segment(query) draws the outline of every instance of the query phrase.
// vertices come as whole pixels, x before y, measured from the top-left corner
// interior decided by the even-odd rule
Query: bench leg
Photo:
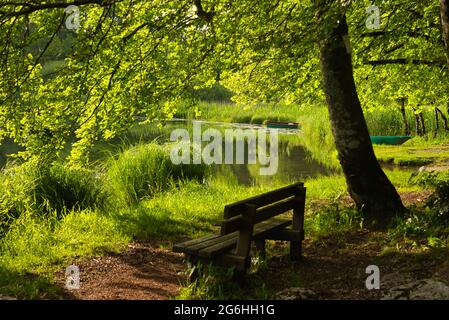
[[[290,246],[290,257],[292,261],[298,261],[301,259],[302,255],[302,241],[291,241]]]
[[[262,259],[266,259],[266,244],[265,239],[260,239],[262,240],[257,240],[255,241],[256,249],[259,255]]]
[[[234,270],[233,276],[232,279],[235,282],[241,287],[245,287],[247,283],[246,272],[246,270]]]
[[[297,261],[301,259],[302,255],[302,239],[304,239],[304,220],[305,202],[305,198],[306,188],[298,188],[298,192],[295,196],[296,201],[296,205],[293,210],[292,225],[292,230],[301,232],[301,241],[291,241],[290,246],[290,257],[292,261]]]

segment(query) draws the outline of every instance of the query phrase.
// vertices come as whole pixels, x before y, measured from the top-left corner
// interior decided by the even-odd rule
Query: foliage
[[[428,244],[432,246],[444,244],[444,239],[449,239],[449,175],[448,171],[431,172],[423,171],[412,176],[409,182],[420,185],[421,187],[434,189],[433,193],[426,201],[424,207],[413,207],[405,217],[396,217],[395,226],[392,232],[395,236],[403,237],[414,240],[419,239],[425,239]]]
[[[243,294],[236,281],[233,281],[233,277],[234,269],[230,268],[226,270],[211,266],[206,266],[198,265],[188,270],[188,273],[193,272],[200,272],[200,276],[192,283],[182,288],[180,293],[177,298],[182,300],[186,299],[193,300],[211,300],[236,299],[241,298]]]
[[[0,122],[2,126],[2,136],[11,137],[26,148],[22,157],[54,155],[59,152],[72,134],[76,136],[70,159],[75,162],[86,161],[86,156],[94,141],[100,139],[107,140],[123,132],[133,124],[135,117],[143,114],[153,120],[159,113],[161,101],[164,116],[169,117],[175,101],[182,96],[189,95],[188,90],[196,80],[202,76],[201,66],[207,62],[200,58],[211,50],[202,19],[196,19],[190,3],[177,1],[138,2],[131,5],[130,1],[113,1],[104,7],[88,1],[81,8],[81,24],[78,30],[64,32],[74,34],[73,45],[69,53],[62,55],[66,66],[55,69],[51,77],[43,79],[42,66],[53,54],[46,46],[33,45],[40,41],[50,45],[60,39],[56,36],[64,29],[65,13],[63,4],[52,10],[39,10],[40,4],[32,13],[14,18],[7,14],[1,16],[1,43],[8,46],[8,56],[1,60],[0,85]],[[18,5],[13,2],[0,5],[8,13],[16,11]],[[213,74],[210,68],[204,67],[205,74]],[[32,45],[34,50],[27,49]]]
[[[231,102],[231,98],[233,95],[232,91],[223,86],[220,82],[216,82],[209,88],[203,88],[199,89],[194,92],[194,97],[201,101],[214,102],[222,102],[229,103]]]
[[[434,1],[412,1],[399,3],[394,1],[371,1],[365,0],[350,8],[349,17],[355,65],[355,76],[359,89],[359,95],[363,105],[367,108],[377,110],[389,109],[397,105],[397,99],[407,98],[408,104],[420,111],[425,105],[437,105],[445,107],[448,97],[447,77],[448,71],[445,62],[445,49],[441,41],[439,3]],[[363,11],[373,3],[379,7],[381,12],[381,27],[377,30],[369,30],[365,28],[366,15]]]

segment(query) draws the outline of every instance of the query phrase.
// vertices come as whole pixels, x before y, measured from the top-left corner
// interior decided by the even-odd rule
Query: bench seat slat
[[[215,234],[214,234],[212,235],[207,236],[200,238],[194,239],[183,242],[182,243],[174,244],[172,250],[175,252],[184,252],[184,248],[201,243],[205,241],[211,240],[216,238],[220,236]]]
[[[234,232],[223,236],[218,235],[214,238],[209,240],[204,241],[200,243],[185,247],[183,252],[193,255],[197,255],[198,251],[204,248],[206,248],[225,241],[232,239],[236,242],[238,237],[238,232]]]
[[[238,233],[236,231],[236,236],[223,242],[219,242],[213,245],[205,247],[199,250],[198,251],[198,255],[203,258],[212,258],[220,254],[235,248],[237,244],[238,237]],[[260,223],[255,225],[252,237],[255,238],[262,238],[267,234],[284,228],[292,224],[290,220],[271,219]]]
[[[223,236],[217,235],[213,235],[197,239],[187,241],[173,246],[173,251],[178,252],[187,253],[193,255],[198,255],[199,251],[206,248],[211,247],[224,242],[226,243],[225,247],[228,249],[232,249],[236,245],[238,237],[239,232],[237,231]],[[260,223],[255,225],[253,233],[253,237],[257,237],[267,232],[267,231],[276,230],[279,228],[283,228],[291,224],[290,220],[271,219]],[[225,241],[232,240],[230,243]]]

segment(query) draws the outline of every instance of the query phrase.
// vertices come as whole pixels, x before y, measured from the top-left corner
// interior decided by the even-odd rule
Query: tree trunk
[[[403,123],[403,128],[405,137],[406,136],[410,135],[410,126],[407,120],[405,105],[406,101],[406,98],[402,98],[400,99],[401,107],[401,112]]]
[[[422,135],[426,135],[427,131],[426,129],[424,117],[423,115],[423,111],[422,110],[419,114],[419,119],[421,123]]]
[[[415,123],[415,129],[416,135],[421,136],[422,134],[421,125],[419,117],[417,112],[415,108],[413,107],[412,106],[413,112]]]
[[[338,155],[346,180],[349,192],[358,207],[362,210],[365,217],[375,226],[383,227],[390,222],[393,216],[404,211],[404,207],[398,193],[381,168],[375,156],[366,123],[356,89],[353,73],[349,42],[348,26],[344,15],[327,17],[327,21],[323,21],[322,12],[318,12],[319,24],[324,28],[330,25],[334,26],[331,32],[323,32],[319,43],[321,68],[328,108]]]
[[[438,114],[439,114],[443,121],[444,129],[447,131],[449,131],[448,119],[447,118],[444,114],[440,109],[436,107],[435,109],[437,113]]]
[[[421,126],[419,118],[420,117],[416,114],[414,114],[415,122],[415,129],[416,133],[418,136],[422,136]]]
[[[442,27],[443,35],[443,39],[445,44],[447,63],[448,71],[449,69],[449,0],[440,0],[440,10]]]
[[[439,116],[438,109],[436,106],[434,111],[435,115],[435,136],[438,133],[439,129]]]

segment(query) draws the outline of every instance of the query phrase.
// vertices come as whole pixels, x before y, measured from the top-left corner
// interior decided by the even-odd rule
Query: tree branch
[[[215,14],[213,11],[208,12],[203,9],[201,0],[193,0],[194,4],[197,10],[196,13],[198,16],[208,22],[210,22]]]
[[[7,17],[16,17],[21,16],[28,15],[37,11],[49,9],[66,8],[71,5],[79,6],[91,4],[96,4],[102,6],[107,6],[122,0],[74,0],[70,2],[41,3],[19,2],[18,3],[12,2],[8,2],[0,4],[0,8],[3,8],[7,6],[13,6],[15,7],[20,6],[24,7],[18,11],[10,12],[0,11],[3,14]]]

